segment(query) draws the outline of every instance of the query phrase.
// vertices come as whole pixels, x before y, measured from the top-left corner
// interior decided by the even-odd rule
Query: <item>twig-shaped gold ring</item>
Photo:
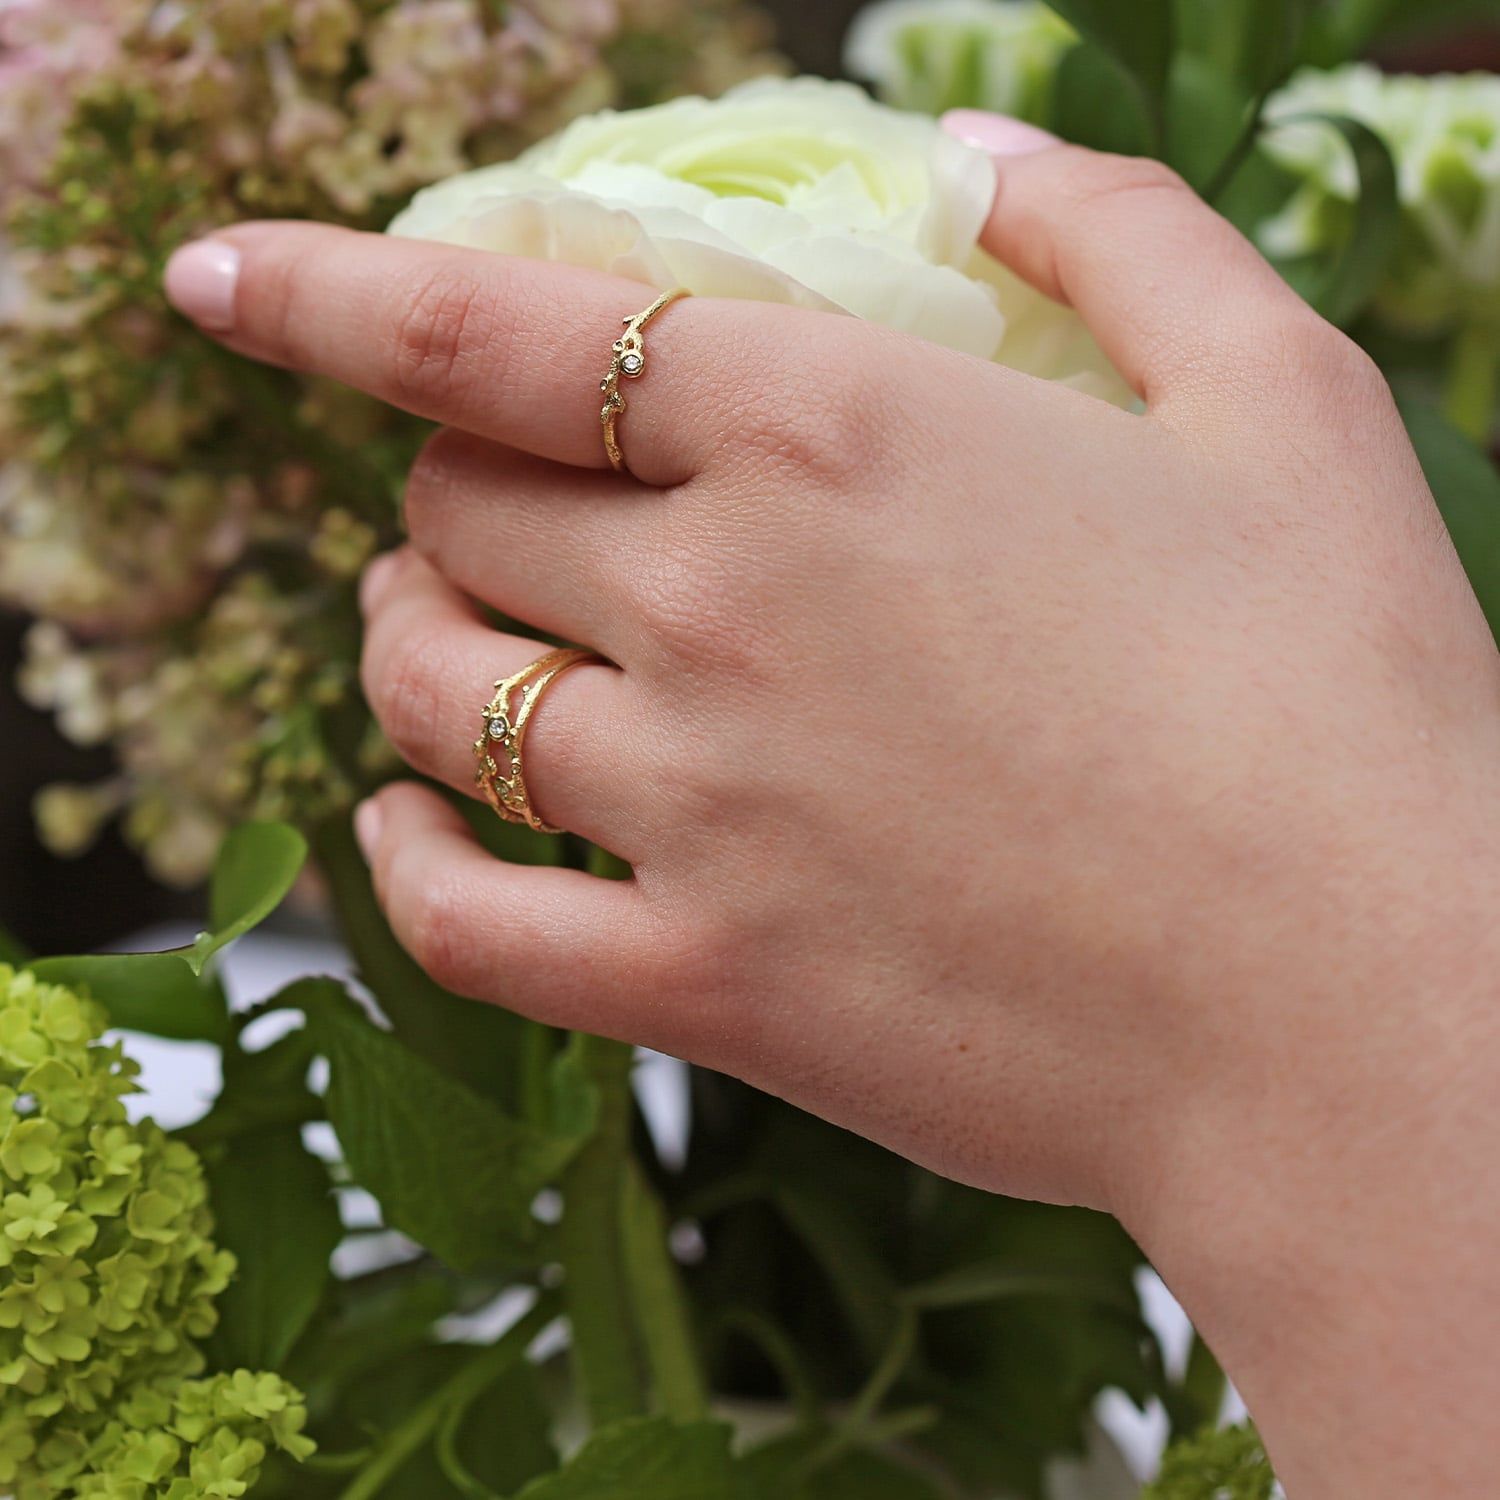
[[[627,466],[618,439],[617,426],[620,415],[625,411],[627,403],[620,389],[620,379],[637,379],[645,372],[646,358],[642,331],[653,318],[673,301],[689,294],[686,288],[679,287],[663,293],[642,312],[624,319],[625,333],[613,343],[610,366],[599,387],[606,395],[600,414],[606,452],[612,467],[617,472],[626,470]]]

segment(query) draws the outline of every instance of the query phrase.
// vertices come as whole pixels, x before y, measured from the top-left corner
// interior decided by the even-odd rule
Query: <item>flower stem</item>
[[[668,1241],[668,1231],[663,1206],[637,1161],[627,1162],[623,1224],[623,1253],[641,1340],[657,1401],[667,1416],[684,1423],[702,1419],[707,1414],[708,1398],[688,1303]]]
[[[1444,395],[1445,413],[1452,424],[1478,444],[1487,444],[1494,425],[1497,403],[1500,399],[1500,332],[1483,320],[1475,320],[1465,325],[1454,338],[1449,360]]]
[[[622,1214],[631,1118],[630,1071],[634,1054],[628,1045],[576,1032],[569,1042],[570,1054],[598,1093],[599,1117],[595,1133],[566,1169],[561,1182],[564,1205],[557,1243],[564,1273],[564,1295],[570,1321],[572,1359],[590,1417],[596,1428],[645,1410],[645,1384],[624,1263]]]
[[[338,1500],[372,1500],[419,1449],[431,1438],[450,1410],[469,1403],[520,1361],[537,1334],[558,1315],[559,1308],[554,1298],[544,1293],[529,1311],[492,1346],[483,1349],[414,1410],[389,1434],[374,1456],[342,1492]]]

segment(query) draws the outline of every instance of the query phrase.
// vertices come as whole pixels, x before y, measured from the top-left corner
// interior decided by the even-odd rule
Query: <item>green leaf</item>
[[[322,824],[314,834],[316,859],[327,877],[342,935],[354,954],[362,981],[376,998],[382,1011],[404,1043],[443,1071],[510,1110],[521,1112],[520,1084],[527,1042],[539,1030],[535,1024],[498,1005],[483,1004],[455,995],[436,984],[413,960],[395,938],[374,896],[369,870],[354,841],[350,819],[345,815]],[[519,827],[505,824],[483,807],[479,808],[498,829]]]
[[[1082,43],[1063,54],[1054,83],[1052,129],[1067,140],[1090,148],[1130,155],[1150,154],[1153,131],[1150,114],[1139,90],[1126,71],[1110,54],[1088,43]]]
[[[803,1477],[797,1473],[827,1435],[815,1430],[777,1438],[746,1455],[740,1466],[760,1492],[787,1500],[941,1500],[950,1492],[939,1486],[934,1479],[877,1452],[861,1449],[851,1450]]]
[[[1215,5],[1183,4],[1177,10],[1180,45],[1173,62],[1169,92],[1169,112],[1173,127],[1169,160],[1209,201],[1215,201],[1252,152],[1267,96],[1286,80],[1296,63],[1306,25],[1309,0],[1216,0]]]
[[[438,1433],[433,1454],[441,1470],[454,1487],[466,1495],[507,1494],[555,1467],[558,1458],[549,1438],[551,1414],[545,1403],[536,1366],[523,1362],[513,1366],[469,1404],[454,1408]]]
[[[539,1233],[530,1208],[537,1193],[554,1180],[587,1140],[593,1126],[594,1100],[585,1084],[559,1071],[552,1120],[546,1127],[519,1120],[444,1073],[371,1022],[335,982],[311,979],[293,987],[284,998],[301,1006],[332,1071],[325,1104],[353,1177],[378,1199],[387,1223],[411,1236],[456,1269],[532,1261]]]
[[[1287,116],[1277,124],[1320,122],[1341,133],[1353,152],[1360,186],[1346,243],[1332,265],[1286,265],[1281,268],[1289,281],[1327,320],[1346,328],[1370,302],[1387,274],[1398,244],[1400,213],[1395,166],[1390,152],[1382,138],[1362,122],[1342,116],[1322,114]]]
[[[0,963],[6,963],[18,968],[24,966],[32,959],[29,950],[7,929],[0,927]]]
[[[251,822],[230,831],[221,849],[211,882],[210,905],[212,931],[202,933],[190,947],[154,953],[103,954],[42,958],[29,965],[35,974],[51,982],[86,988],[108,1011],[113,1025],[175,1039],[222,1041],[227,1034],[227,1004],[221,987],[202,973],[213,954],[263,920],[280,903],[298,873],[306,854],[305,840],[289,825]]]
[[[1165,140],[1165,101],[1174,45],[1174,0],[1134,0],[1128,5],[1116,0],[1047,0],[1052,9],[1069,21],[1083,38],[1099,47],[1119,64],[1130,77],[1139,92],[1152,123],[1154,140],[1159,147]]]
[[[1139,1302],[1116,1277],[1079,1270],[1026,1268],[1001,1260],[961,1267],[901,1292],[898,1299],[906,1306],[922,1309],[951,1308],[1020,1297],[1064,1297],[1080,1299],[1117,1312],[1124,1317],[1140,1321]]]
[[[378,1434],[363,1463],[339,1492],[340,1500],[458,1500],[493,1487],[511,1490],[555,1463],[547,1433],[548,1416],[536,1389],[534,1368],[525,1362],[525,1352],[539,1332],[557,1317],[556,1299],[544,1296],[491,1346],[430,1345],[393,1360],[351,1386],[331,1428],[351,1448],[355,1436]],[[487,1429],[473,1442],[461,1431],[470,1412]],[[494,1401],[505,1402],[504,1416],[496,1414]]]
[[[465,1282],[430,1259],[403,1263],[333,1283],[328,1310],[318,1319],[316,1336],[301,1339],[281,1372],[306,1394],[315,1425],[350,1391],[366,1389],[381,1371],[406,1363],[414,1350],[433,1341],[433,1324],[459,1310],[472,1310],[474,1303],[464,1303]],[[474,1299],[480,1306],[494,1299],[494,1288],[485,1286]]]
[[[1500,644],[1500,475],[1488,456],[1433,409],[1413,402],[1402,402],[1401,413],[1440,512],[1493,634]]]
[[[730,1453],[731,1427],[712,1421],[677,1426],[665,1417],[629,1418],[597,1431],[561,1470],[533,1481],[520,1491],[515,1500],[747,1500],[746,1491]]]
[[[260,923],[273,912],[291,888],[307,857],[307,843],[299,832],[287,824],[271,822],[244,823],[231,830],[220,849],[210,883],[210,931],[201,934],[184,955],[194,973],[200,973],[213,954]]]
[[[1295,64],[1308,20],[1309,0],[1215,0],[1212,5],[1190,3],[1177,6],[1176,17],[1180,44],[1178,58],[1193,57],[1248,97],[1280,83]]]
[[[212,977],[197,975],[176,951],[160,953],[102,954],[38,959],[29,965],[33,973],[49,982],[85,989],[108,1011],[112,1025],[174,1039],[222,1042],[227,1034],[227,1003],[221,987]]]
[[[280,1369],[321,1302],[329,1280],[331,1256],[343,1233],[327,1167],[303,1147],[300,1130],[291,1127],[242,1133],[232,1138],[209,1162],[208,1179],[218,1243],[236,1254],[239,1269],[218,1303],[220,1321],[208,1346],[216,1368]]]

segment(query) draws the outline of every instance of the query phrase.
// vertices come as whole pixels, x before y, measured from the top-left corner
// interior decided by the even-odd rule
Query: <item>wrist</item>
[[[1500,1201],[1492,1166],[1500,1129],[1500,1013],[1495,994],[1500,961],[1490,908],[1500,883],[1491,844],[1466,832],[1426,858],[1410,844],[1400,892],[1370,906],[1366,920],[1348,923],[1343,939],[1280,971],[1279,993],[1222,998],[1255,1022],[1235,1028],[1233,1063],[1200,1070],[1207,1087],[1187,1091],[1156,1143],[1155,1163],[1119,1210],[1122,1218],[1175,1291],[1243,1394],[1293,1497],[1480,1493],[1500,1458],[1492,1420],[1500,1395],[1492,1338],[1500,1320]]]

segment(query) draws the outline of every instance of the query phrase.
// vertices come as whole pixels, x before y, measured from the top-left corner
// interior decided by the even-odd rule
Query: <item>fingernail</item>
[[[241,262],[240,250],[225,241],[211,238],[193,242],[180,248],[169,258],[164,275],[164,290],[170,303],[204,330],[219,333],[231,332],[234,326],[235,288]]]
[[[1011,157],[1030,154],[1062,144],[1060,138],[1037,126],[1009,116],[971,109],[955,109],[944,114],[940,122],[945,132],[995,157]]]
[[[361,610],[367,614],[376,606],[389,584],[397,563],[397,553],[392,552],[378,555],[366,565],[360,582],[359,599]]]
[[[353,815],[353,824],[356,840],[367,863],[372,862],[380,839],[384,816],[383,811],[377,802],[372,798],[361,802]]]

